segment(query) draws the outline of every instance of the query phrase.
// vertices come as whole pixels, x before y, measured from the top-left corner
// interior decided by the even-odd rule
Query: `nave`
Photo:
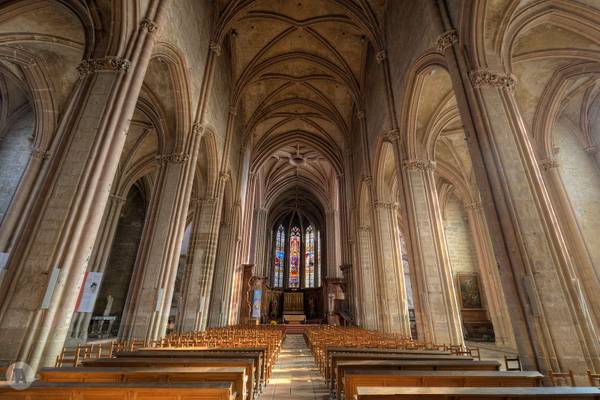
[[[507,358],[526,374],[543,374],[542,385],[598,386],[600,363],[600,0],[0,0],[0,369],[14,379],[39,377],[30,390],[112,391],[116,393],[180,391],[181,395],[254,397],[312,390],[287,374],[291,360],[298,358],[313,384],[323,378],[330,395],[346,396],[345,376],[337,380],[337,353],[330,346],[343,346],[342,362],[369,373],[348,374],[348,382],[410,382],[428,388],[439,378],[455,384],[460,378],[437,374],[445,362],[489,367],[492,381]],[[315,378],[302,340],[302,334],[322,378]],[[47,383],[48,367],[67,381]],[[402,371],[403,366],[432,368],[417,374]],[[116,383],[69,381],[88,378],[110,380]],[[370,388],[353,389],[348,386],[348,398]]]

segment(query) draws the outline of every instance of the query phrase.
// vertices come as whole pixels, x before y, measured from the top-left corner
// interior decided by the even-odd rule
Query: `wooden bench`
[[[543,378],[542,374],[536,371],[515,372],[499,371],[417,371],[395,370],[381,370],[349,369],[345,371],[343,386],[345,398],[353,399],[356,394],[357,387],[461,387],[536,387],[541,386]],[[338,399],[342,398],[338,392]]]
[[[160,357],[156,358],[148,357],[132,357],[124,358],[111,358],[91,359],[83,362],[83,367],[135,367],[156,368],[177,367],[181,368],[186,367],[205,367],[209,368],[230,367],[241,367],[245,369],[249,387],[253,388],[255,393],[258,389],[258,385],[255,378],[254,360],[250,358],[172,358]]]
[[[126,399],[147,400],[167,399],[188,400],[232,400],[236,398],[232,382],[187,382],[165,383],[143,382],[128,383],[118,382],[101,383],[95,382],[38,382],[33,383],[31,387],[23,390],[15,390],[4,384],[0,384],[0,400],[58,400],[83,399],[122,400]]]
[[[331,366],[329,375],[326,375],[326,380],[333,384],[336,380],[336,367],[338,362],[344,361],[367,360],[445,360],[465,360],[472,361],[473,359],[468,356],[457,356],[446,354],[433,355],[416,353],[357,353],[353,352],[345,353],[336,353],[331,356]]]
[[[366,360],[350,360],[338,361],[336,364],[336,383],[342,383],[331,387],[335,389],[335,393],[339,393],[342,389],[346,370],[355,368],[374,370],[396,370],[431,371],[498,371],[501,365],[496,361],[485,361],[456,359],[450,360],[437,360],[433,359],[427,360],[378,360],[368,359]]]
[[[145,357],[164,357],[168,358],[181,357],[195,357],[226,358],[252,358],[255,362],[256,380],[262,385],[269,379],[270,375],[271,366],[266,360],[266,347],[260,347],[258,348],[217,348],[213,349],[195,348],[146,348],[131,352],[123,352],[115,353],[116,358]]]
[[[378,348],[364,348],[327,346],[325,349],[325,356],[326,364],[324,370],[324,375],[326,379],[330,378],[331,371],[335,369],[332,364],[332,360],[336,355],[341,353],[344,354],[396,354],[411,355],[415,354],[437,356],[451,356],[450,352],[438,350],[418,350],[400,349]]]
[[[358,386],[355,400],[401,400],[405,399],[418,400],[482,400],[499,399],[506,400],[529,399],[556,399],[565,400],[600,399],[600,390],[596,388],[548,387],[516,388],[481,387],[477,388],[429,387],[364,387]]]
[[[153,368],[127,368],[121,367],[113,368],[109,367],[103,368],[80,367],[72,368],[50,368],[42,369],[39,373],[40,380],[47,382],[158,382],[166,383],[175,382],[233,382],[237,400],[253,399],[253,389],[247,384],[248,378],[244,367],[197,367],[179,368],[175,367]]]

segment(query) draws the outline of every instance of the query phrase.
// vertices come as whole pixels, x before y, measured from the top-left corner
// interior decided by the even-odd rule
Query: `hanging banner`
[[[77,309],[78,312],[85,312],[92,313],[94,308],[95,303],[99,290],[102,278],[103,272],[87,272],[86,275],[79,302],[79,306]]]
[[[262,295],[262,290],[260,289],[255,289],[253,295],[252,312],[252,316],[250,316],[254,319],[260,319],[261,315]]]

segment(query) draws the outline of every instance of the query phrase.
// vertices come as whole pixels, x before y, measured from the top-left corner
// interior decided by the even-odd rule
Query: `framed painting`
[[[457,283],[458,293],[460,301],[461,309],[484,309],[483,300],[481,295],[479,277],[477,273],[457,273]]]

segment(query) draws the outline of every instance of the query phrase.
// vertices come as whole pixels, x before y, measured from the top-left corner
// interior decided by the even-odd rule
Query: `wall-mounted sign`
[[[84,281],[84,286],[82,287],[81,296],[79,301],[79,305],[77,309],[78,312],[93,312],[95,304],[99,291],[103,273],[101,272],[87,272]]]
[[[255,319],[260,319],[261,315],[262,295],[262,290],[260,289],[255,289],[253,294],[252,313],[252,318]]]

